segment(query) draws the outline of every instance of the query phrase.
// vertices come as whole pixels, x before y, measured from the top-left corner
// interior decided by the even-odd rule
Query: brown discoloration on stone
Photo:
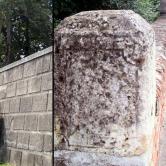
[[[155,90],[155,81],[154,72],[155,72],[153,47],[154,41],[154,34],[152,29],[146,21],[132,11],[94,11],[92,12],[83,12],[67,18],[62,22],[55,31],[55,95],[55,106],[56,114],[60,119],[60,130],[61,136],[66,143],[56,145],[61,149],[89,151],[96,151],[121,156],[133,156],[138,148],[145,145],[142,141],[141,130],[143,128],[142,136],[150,125],[144,126],[151,112],[151,108],[155,95],[156,90],[149,92],[153,86]],[[55,121],[58,127],[59,121]],[[140,136],[137,139],[137,132]],[[151,70],[151,74],[146,74]],[[139,154],[143,151],[135,153]]]
[[[134,153],[136,154],[134,155],[140,155],[146,152],[147,148],[147,137],[146,136],[142,136],[140,139],[140,143],[141,143],[140,147],[137,147]]]

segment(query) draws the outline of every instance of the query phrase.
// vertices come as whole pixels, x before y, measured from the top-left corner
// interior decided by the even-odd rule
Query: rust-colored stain
[[[148,145],[147,140],[147,138],[144,134],[140,139],[140,144],[142,144],[138,147],[136,149],[134,153],[136,155],[140,155],[146,152],[147,148],[147,143]]]

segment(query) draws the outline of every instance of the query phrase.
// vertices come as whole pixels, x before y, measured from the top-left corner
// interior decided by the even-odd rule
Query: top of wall
[[[52,46],[49,47],[45,49],[32,54],[22,59],[12,63],[1,68],[0,69],[0,73],[15,67],[25,63],[32,60],[45,55],[52,52]]]

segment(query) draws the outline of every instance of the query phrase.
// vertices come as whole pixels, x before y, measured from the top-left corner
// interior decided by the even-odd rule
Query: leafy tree
[[[56,2],[54,2],[54,27],[56,27],[60,20],[64,19],[66,17],[79,12],[82,11],[90,10],[113,9],[117,10],[118,9],[129,9],[133,10],[138,13],[142,15],[143,17],[149,21],[153,21],[159,14],[159,6],[160,0],[56,0]]]
[[[51,0],[0,0],[0,12],[1,10],[0,17],[0,58],[1,64],[7,64],[19,59],[23,56],[27,56],[32,53],[40,50],[51,45],[52,22],[52,11]]]

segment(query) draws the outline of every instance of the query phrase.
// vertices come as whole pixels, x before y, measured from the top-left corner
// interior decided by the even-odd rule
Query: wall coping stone
[[[32,60],[38,58],[47,54],[51,52],[52,52],[52,46],[49,47],[40,51],[34,53],[28,56],[17,61],[5,66],[1,68],[0,69],[0,73],[4,72],[5,71],[20,65]]]

